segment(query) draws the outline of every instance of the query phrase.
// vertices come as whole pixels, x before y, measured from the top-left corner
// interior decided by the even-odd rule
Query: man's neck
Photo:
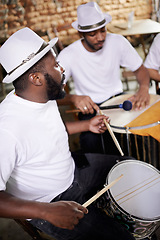
[[[91,52],[95,52],[98,51],[90,47],[84,39],[81,40],[82,44],[87,51]]]
[[[42,103],[46,103],[48,100],[49,99],[45,98],[41,95],[36,95],[35,93],[31,93],[30,91],[30,93],[15,91],[15,92],[14,94],[19,97],[32,102]]]

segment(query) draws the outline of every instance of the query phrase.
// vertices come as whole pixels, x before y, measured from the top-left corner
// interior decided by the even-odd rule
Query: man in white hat
[[[69,151],[68,138],[68,133],[75,133],[78,131],[92,131],[96,133],[103,133],[106,129],[102,120],[108,117],[102,116],[97,116],[87,121],[76,122],[63,124],[57,105],[56,100],[64,96],[64,70],[57,62],[52,48],[58,39],[54,39],[47,43],[29,28],[23,28],[15,33],[4,43],[0,49],[0,62],[8,74],[2,81],[6,83],[13,83],[15,89],[6,97],[0,105],[0,213],[0,217],[26,219],[42,231],[52,236],[57,240],[68,239],[74,239],[85,240],[89,239],[96,240],[100,239],[125,240],[134,239],[131,234],[113,219],[102,213],[92,203],[87,209],[81,205],[100,189],[103,188],[107,174],[116,161],[124,159],[117,156],[112,156],[88,154],[84,155],[73,154]]]
[[[120,77],[120,66],[130,69],[135,75],[139,84],[139,90],[130,99],[134,108],[138,109],[149,104],[149,81],[150,81],[148,72],[144,66],[142,60],[136,51],[131,45],[126,38],[120,35],[107,33],[106,25],[111,21],[111,17],[108,13],[103,13],[96,2],[88,2],[88,3],[80,5],[77,10],[77,14],[78,20],[72,23],[72,25],[80,34],[82,38],[79,40],[73,43],[61,51],[58,58],[65,69],[66,81],[72,76],[74,83],[76,95],[67,95],[65,99],[59,102],[59,104],[70,103],[74,104],[83,114],[80,114],[79,118],[81,119],[88,118],[97,112],[99,108],[99,105],[112,97],[123,93],[123,86]],[[100,136],[94,142],[94,134],[86,133],[81,136],[81,146],[84,152],[103,152]]]

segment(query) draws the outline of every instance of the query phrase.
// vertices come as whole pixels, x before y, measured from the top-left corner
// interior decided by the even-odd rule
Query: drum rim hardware
[[[126,131],[127,132],[129,130],[139,130],[149,128],[156,126],[160,124],[160,121],[157,121],[157,122],[149,124],[143,126],[131,127],[120,127],[112,125],[109,125],[113,128],[118,129],[122,129]]]

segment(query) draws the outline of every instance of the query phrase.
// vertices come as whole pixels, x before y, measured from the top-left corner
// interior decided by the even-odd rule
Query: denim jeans
[[[123,226],[118,223],[112,218],[108,216],[101,210],[97,208],[95,204],[91,204],[88,208],[88,213],[78,223],[73,230],[62,229],[54,226],[50,223],[44,220],[39,219],[35,219],[30,222],[42,231],[53,237],[58,240],[96,240],[133,240],[134,238]],[[85,154],[85,158],[86,162],[80,168],[76,167],[74,180],[71,186],[64,192],[51,201],[53,202],[55,201],[66,200],[70,200],[78,202],[82,204],[91,197],[99,190],[103,188],[103,186],[106,182],[106,177],[112,166],[116,164],[117,160],[123,160],[129,158],[119,156],[99,154]],[[75,162],[80,161],[82,156],[73,155]]]

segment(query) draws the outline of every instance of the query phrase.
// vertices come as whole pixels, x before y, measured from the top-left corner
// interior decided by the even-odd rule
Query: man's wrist
[[[139,90],[146,91],[144,90],[148,91],[149,89],[149,83],[148,85],[146,84],[142,84],[141,86],[140,84]]]
[[[77,95],[74,94],[70,94],[69,97],[71,103],[74,104],[76,100]]]

